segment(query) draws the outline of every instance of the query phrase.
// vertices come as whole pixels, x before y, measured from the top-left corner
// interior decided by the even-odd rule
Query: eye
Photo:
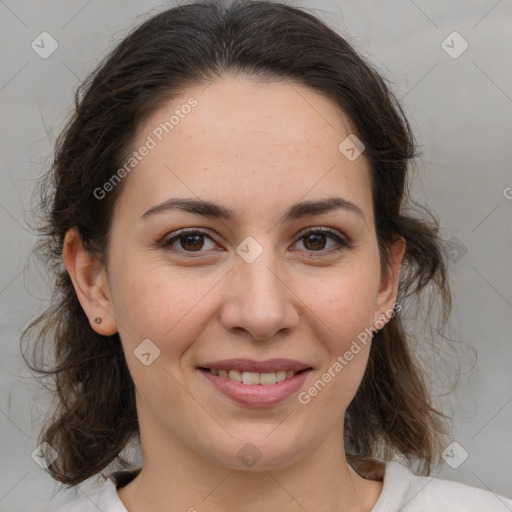
[[[204,237],[208,237],[213,243],[213,239],[205,231],[184,229],[174,233],[174,236],[166,240],[162,244],[163,247],[172,251],[177,252],[181,249],[187,252],[205,252],[200,250],[205,246]],[[180,248],[173,247],[176,243]]]
[[[302,241],[307,251],[314,252],[329,253],[334,251],[338,251],[352,247],[350,243],[339,235],[337,232],[330,229],[311,229],[302,234],[299,241]],[[330,249],[324,250],[327,244],[328,239],[334,240],[334,244]]]
[[[318,228],[311,229],[302,234],[296,243],[303,242],[306,251],[318,253],[329,253],[335,251],[339,251],[351,247],[351,243],[338,234],[337,232],[330,229],[323,229]],[[215,248],[216,244],[212,238],[207,232],[196,229],[184,229],[173,233],[171,237],[164,240],[161,244],[162,247],[173,252],[198,253],[202,253],[207,252],[200,249],[208,249],[205,239],[209,239],[213,245],[210,249]],[[328,244],[329,238],[333,243],[330,248],[324,250]]]

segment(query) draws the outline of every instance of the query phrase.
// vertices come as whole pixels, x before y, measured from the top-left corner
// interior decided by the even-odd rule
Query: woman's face
[[[100,333],[118,330],[135,387],[145,462],[180,453],[197,456],[233,468],[281,468],[334,442],[342,444],[343,415],[362,379],[370,346],[369,328],[378,324],[379,313],[388,315],[396,300],[397,279],[402,251],[398,247],[392,273],[381,276],[367,160],[342,143],[351,132],[349,120],[327,99],[305,86],[285,83],[256,83],[240,77],[225,77],[206,86],[191,88],[144,121],[133,147],[138,162],[128,174],[114,212],[105,285],[106,311],[98,311],[103,323],[92,327]],[[184,206],[171,206],[174,200],[194,202],[194,212]],[[217,206],[198,206],[203,201]]]

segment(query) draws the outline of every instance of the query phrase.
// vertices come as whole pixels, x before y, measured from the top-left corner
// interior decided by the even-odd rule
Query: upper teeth
[[[294,376],[296,372],[292,370],[285,371],[285,370],[273,372],[262,373],[241,371],[235,370],[222,370],[210,369],[210,372],[214,375],[221,377],[227,377],[236,382],[240,382],[244,384],[256,385],[258,384],[265,385],[269,385],[277,383]]]

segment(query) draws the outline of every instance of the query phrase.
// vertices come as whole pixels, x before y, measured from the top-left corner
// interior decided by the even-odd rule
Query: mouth
[[[199,367],[198,369],[219,377],[227,378],[234,382],[241,383],[247,385],[260,385],[264,386],[271,385],[290,379],[297,375],[307,371],[312,368],[308,368],[297,371],[291,370],[280,370],[273,372],[258,372],[242,371],[230,369],[215,369],[203,367]]]
[[[249,407],[264,407],[277,404],[285,400],[297,392],[302,387],[307,376],[314,368],[306,363],[284,359],[276,359],[264,361],[256,361],[245,359],[232,359],[207,363],[196,368],[218,392],[239,404]]]

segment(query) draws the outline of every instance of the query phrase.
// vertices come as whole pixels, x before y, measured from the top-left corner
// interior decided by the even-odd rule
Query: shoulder
[[[483,512],[510,512],[512,508],[512,500],[492,492],[458,482],[430,477],[414,475],[408,468],[396,462],[388,462],[385,469],[383,490],[372,512],[389,512],[393,511],[410,512]]]
[[[116,491],[116,487],[112,479],[108,479],[101,487],[90,492],[86,496],[85,494],[74,500],[60,507],[56,512],[97,512],[100,510],[103,512],[127,512]]]

